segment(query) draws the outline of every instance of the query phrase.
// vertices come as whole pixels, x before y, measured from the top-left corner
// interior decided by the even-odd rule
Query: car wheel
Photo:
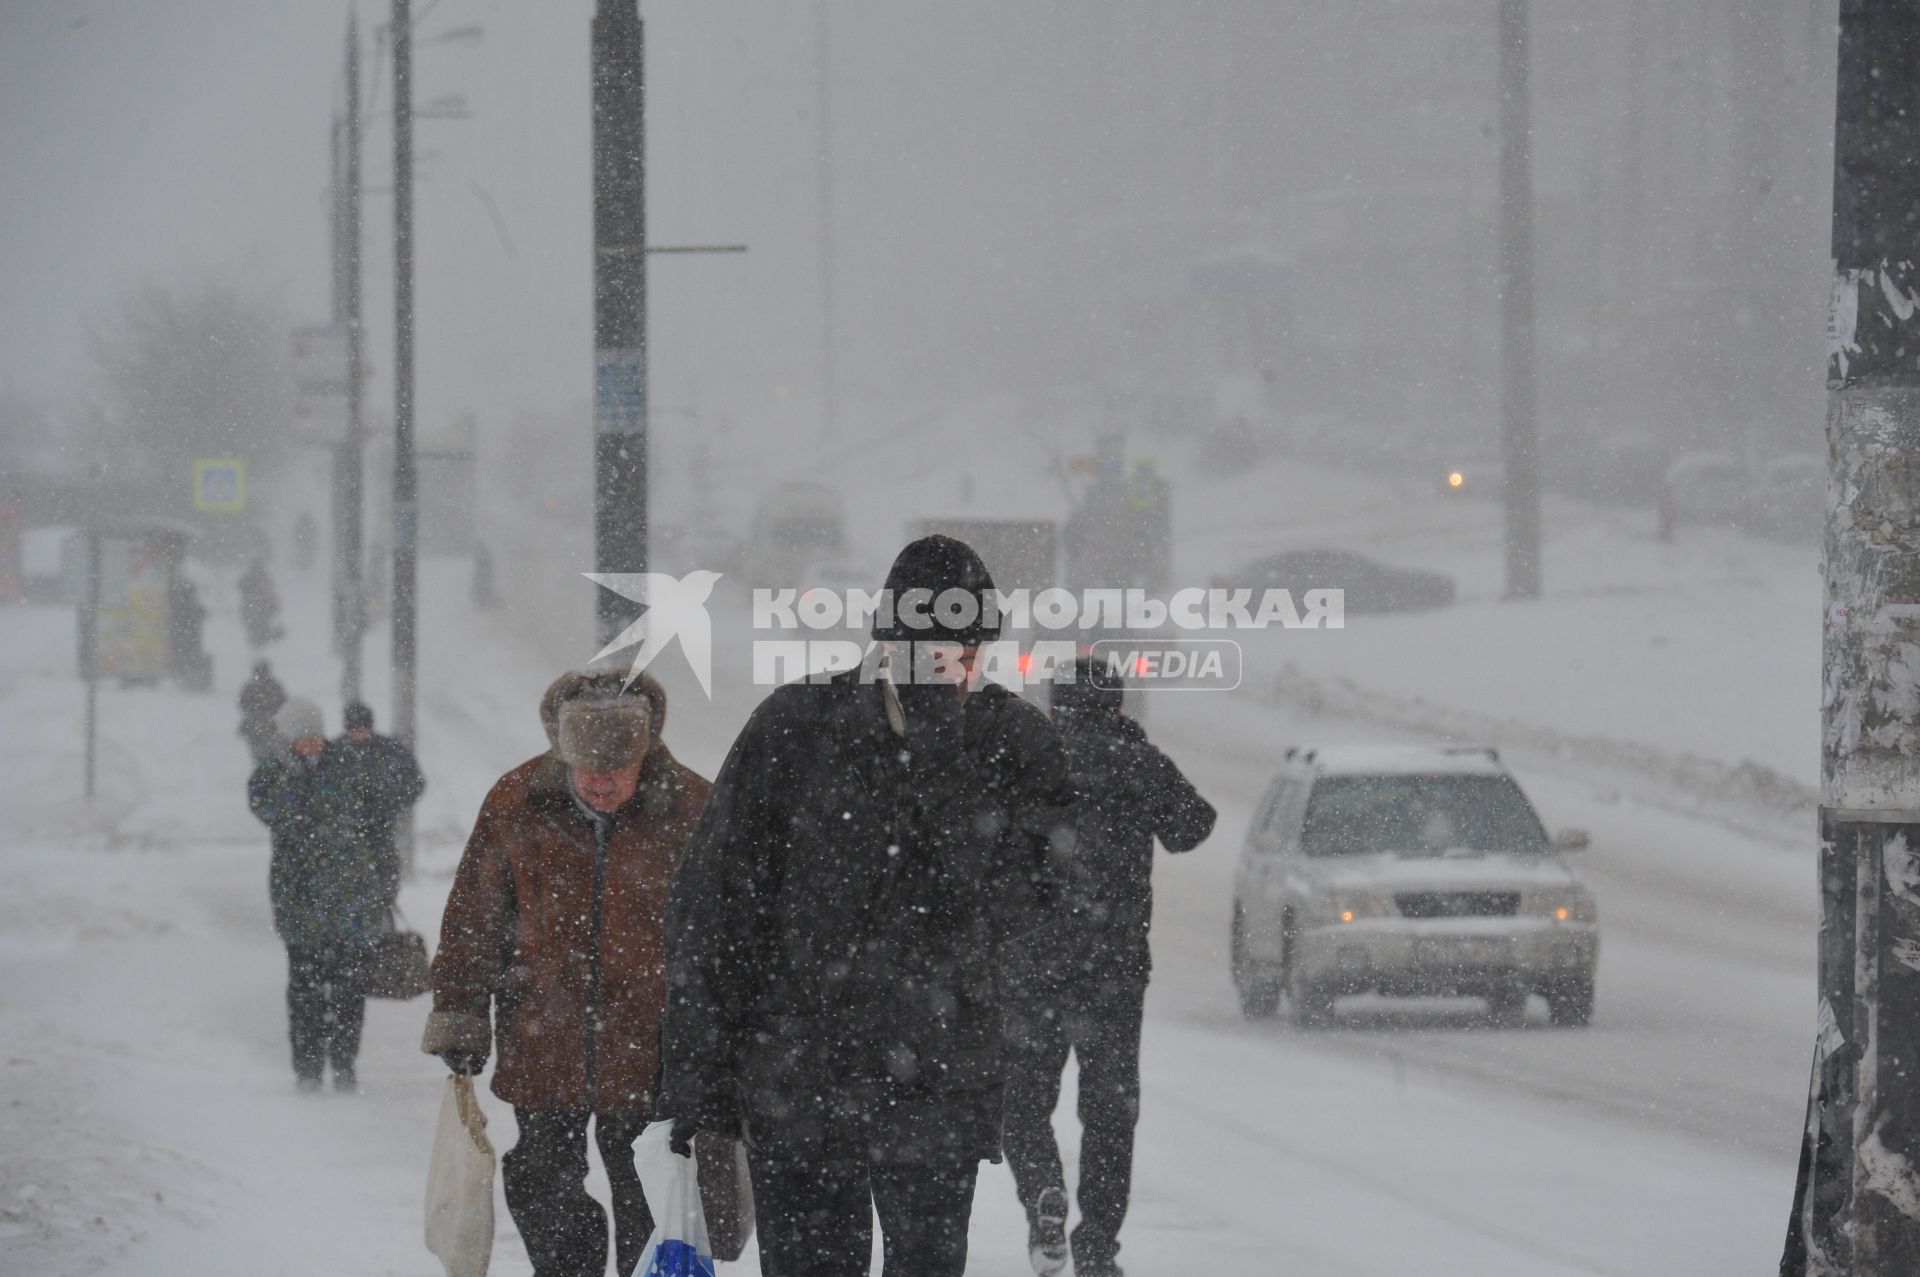
[[[1569,979],[1549,988],[1547,994],[1551,1023],[1557,1027],[1586,1027],[1590,1022],[1595,1002],[1595,982],[1590,972],[1585,976]]]
[[[1277,981],[1259,969],[1259,964],[1246,952],[1245,922],[1241,910],[1236,905],[1232,920],[1230,943],[1231,969],[1243,1016],[1249,1019],[1260,1019],[1272,1016],[1277,1009],[1280,989]]]
[[[1524,1025],[1530,992],[1529,988],[1523,985],[1500,986],[1488,994],[1486,999],[1490,1021],[1496,1026],[1503,1028],[1515,1028]]]

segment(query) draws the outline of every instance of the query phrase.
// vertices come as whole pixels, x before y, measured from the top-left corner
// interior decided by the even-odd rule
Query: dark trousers
[[[1118,1235],[1129,1204],[1134,1135],[1139,1107],[1139,1068],[1144,982],[1123,980],[1086,992],[1017,1007],[1009,1020],[1010,1056],[1003,1144],[1022,1201],[1032,1221],[1040,1193],[1051,1187],[1065,1188],[1063,1170],[1051,1123],[1069,1050],[1079,1059],[1078,1114],[1083,1127],[1078,1196],[1081,1218],[1070,1239],[1076,1272],[1091,1272],[1113,1264],[1119,1250]]]
[[[585,1188],[588,1165],[586,1136],[589,1117],[611,1188],[617,1273],[625,1277],[635,1268],[654,1225],[635,1167],[633,1145],[649,1120],[640,1113],[590,1115],[587,1111],[515,1109],[520,1137],[503,1159],[504,1193],[509,1210],[525,1245],[537,1277],[605,1277],[608,1246],[606,1213]]]
[[[321,946],[287,946],[289,971],[287,998],[292,1063],[297,1077],[317,1082],[330,1062],[336,1078],[352,1078],[361,1041],[365,1010],[364,950],[358,945],[325,945]]]
[[[776,1161],[750,1151],[749,1162],[764,1277],[865,1277],[870,1267],[873,1214],[878,1213],[882,1233],[884,1277],[960,1277],[966,1267],[967,1231],[978,1168],[977,1161],[958,1165],[872,1164],[854,1158],[829,1163]]]

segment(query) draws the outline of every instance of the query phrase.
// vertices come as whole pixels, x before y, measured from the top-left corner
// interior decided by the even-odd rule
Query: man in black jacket
[[[356,701],[344,707],[344,733],[330,744],[330,750],[337,756],[345,787],[341,837],[365,843],[372,854],[394,848],[396,824],[422,797],[427,784],[411,747],[398,739],[376,733],[373,711],[365,703]],[[400,869],[398,857],[391,862]]]
[[[1065,884],[1061,922],[1015,946],[1008,1034],[1014,1062],[1008,1085],[1004,1145],[1029,1222],[1030,1258],[1039,1277],[1053,1277],[1065,1268],[1067,1199],[1061,1162],[1050,1122],[1069,1050],[1079,1057],[1079,1114],[1083,1128],[1079,1183],[1080,1222],[1072,1234],[1075,1277],[1117,1277],[1118,1231],[1127,1211],[1139,1093],[1139,1059],[1143,1002],[1150,971],[1151,872],[1155,837],[1174,853],[1193,849],[1211,833],[1216,812],[1134,720],[1121,713],[1122,687],[1105,667],[1084,657],[1074,666],[1074,679],[1052,687],[1053,719],[1067,748],[1076,796],[1076,837]]]
[[[965,1268],[967,1229],[979,1160],[997,1156],[1005,1073],[1001,959],[1009,939],[1038,926],[1052,863],[1072,838],[1065,752],[1044,715],[999,685],[971,680],[910,682],[896,665],[889,681],[863,680],[860,670],[777,688],[756,711],[729,753],[673,884],[667,922],[669,992],[660,1112],[675,1115],[681,1145],[693,1130],[745,1130],[764,1272],[770,1277],[855,1277],[868,1271],[873,1213],[879,1214],[888,1277],[957,1277]],[[895,607],[883,609],[873,633],[903,665],[930,640],[970,658],[998,629],[981,604],[993,583],[972,549],[946,537],[927,537],[903,549],[885,583]],[[937,622],[932,603],[945,596],[960,607]]]

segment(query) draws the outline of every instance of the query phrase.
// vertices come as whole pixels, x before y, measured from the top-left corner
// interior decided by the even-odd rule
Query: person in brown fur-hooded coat
[[[612,1185],[618,1271],[630,1273],[653,1226],[633,1165],[632,1143],[653,1115],[660,1028],[666,997],[663,921],[669,884],[709,790],[708,782],[675,760],[662,740],[667,697],[655,679],[612,671],[565,674],[548,689],[539,707],[550,750],[506,773],[486,797],[456,873],[433,966],[433,1004],[422,1046],[459,1074],[477,1074],[497,1047],[492,1092],[515,1107],[520,1141],[503,1159],[506,1200],[540,1277],[605,1272],[606,1216],[584,1189],[589,1119]]]

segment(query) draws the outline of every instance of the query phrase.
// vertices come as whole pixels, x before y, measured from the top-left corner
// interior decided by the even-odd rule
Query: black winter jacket
[[[1013,956],[1015,995],[1049,1000],[1063,990],[1117,980],[1145,983],[1150,973],[1149,927],[1151,922],[1153,849],[1156,838],[1172,852],[1191,851],[1213,831],[1216,811],[1135,721],[1111,710],[1057,712],[1054,721],[1067,750],[1076,799],[1075,839],[1065,872],[1059,924],[1028,937]]]
[[[673,884],[667,918],[669,988],[660,1112],[696,1119],[707,1130],[742,1122],[749,1144],[778,1156],[952,1163],[997,1156],[1002,1082],[1002,954],[1010,938],[1045,925],[1051,862],[1071,843],[1070,788],[1060,740],[1043,714],[1001,687],[987,683],[942,714],[912,717],[904,742],[887,724],[881,686],[857,681],[857,670],[823,683],[782,686],[757,709],[730,751]]]
[[[248,791],[251,810],[271,831],[270,895],[277,934],[291,947],[367,944],[386,928],[389,909],[398,892],[400,866],[388,823],[385,839],[356,836],[362,802],[357,769],[333,742],[315,758],[303,760],[283,746],[270,755],[250,775]]]

